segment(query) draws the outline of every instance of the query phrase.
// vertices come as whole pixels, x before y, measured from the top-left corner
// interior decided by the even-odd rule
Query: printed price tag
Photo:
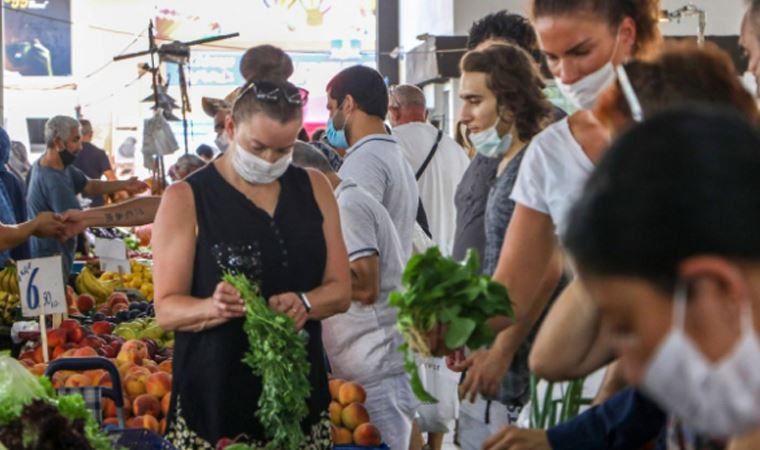
[[[50,314],[67,313],[67,307],[63,282],[62,260],[60,256],[53,256],[28,260],[18,261],[19,288],[21,296],[22,312],[24,317],[33,317]]]

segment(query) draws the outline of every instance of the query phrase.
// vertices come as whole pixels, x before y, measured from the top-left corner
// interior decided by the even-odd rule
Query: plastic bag
[[[48,393],[39,380],[15,359],[8,357],[0,357],[0,424],[4,424],[19,416],[25,405],[29,404],[32,400],[49,397]]]
[[[438,399],[438,404],[423,403],[417,410],[417,422],[423,432],[430,433],[446,433],[453,430],[453,425],[458,416],[459,403],[458,390],[459,374],[448,369],[444,358],[425,358],[415,353],[418,369],[425,390]]]

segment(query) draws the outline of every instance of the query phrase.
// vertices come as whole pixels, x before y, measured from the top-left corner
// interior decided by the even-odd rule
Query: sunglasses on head
[[[240,100],[244,96],[253,93],[258,101],[269,103],[276,103],[282,98],[288,103],[295,106],[306,106],[309,94],[308,90],[290,85],[283,86],[267,81],[249,81],[243,87],[237,97],[236,101]]]

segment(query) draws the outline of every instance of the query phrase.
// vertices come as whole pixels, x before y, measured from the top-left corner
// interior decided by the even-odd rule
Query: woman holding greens
[[[309,413],[300,426],[307,439],[301,449],[331,449],[330,426],[327,409],[330,398],[323,355],[320,320],[346,310],[350,300],[350,276],[335,198],[324,175],[291,166],[292,150],[302,123],[302,109],[306,100],[305,92],[288,83],[250,82],[242,88],[225,129],[234,148],[213,163],[167,189],[156,219],[153,237],[157,321],[165,329],[176,331],[172,399],[167,436],[178,448],[211,449],[220,438],[244,435],[244,440],[255,446],[265,445],[268,432],[256,417],[258,401],[264,389],[283,388],[263,383],[241,359],[250,348],[244,327],[245,306],[238,291],[220,280],[227,270],[245,275],[259,287],[270,308],[292,318],[297,328],[306,330],[310,388]]]

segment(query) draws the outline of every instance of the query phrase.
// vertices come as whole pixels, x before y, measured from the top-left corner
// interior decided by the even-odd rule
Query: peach
[[[93,379],[93,385],[96,386],[108,388],[113,388],[113,384],[110,372],[103,371],[103,373],[98,377]]]
[[[346,428],[338,427],[331,425],[332,440],[335,445],[345,445],[353,443],[353,439],[352,432]]]
[[[380,432],[375,426],[370,423],[364,423],[356,428],[353,433],[353,440],[357,445],[369,447],[379,447],[382,443]]]
[[[122,311],[127,311],[128,309],[128,305],[121,303],[117,303],[116,305],[111,308],[111,310],[114,315]]]
[[[66,343],[67,335],[67,330],[58,328],[47,331],[47,336],[49,350],[50,349],[61,346]]]
[[[146,389],[147,393],[161,400],[165,395],[171,391],[172,383],[172,379],[170,375],[160,371],[150,375],[147,379],[146,384]]]
[[[70,307],[74,305],[74,300],[77,296],[74,290],[71,286],[67,285],[66,286],[66,298],[67,306],[69,306]]]
[[[115,402],[109,398],[104,397],[102,400],[102,409],[104,418],[111,418],[117,416],[117,411]]]
[[[107,305],[115,312],[114,307],[119,304],[122,304],[128,307],[129,306],[129,302],[128,298],[126,294],[122,292],[113,292],[109,297],[107,301]]]
[[[364,389],[361,385],[354,383],[345,383],[341,385],[339,390],[338,399],[341,404],[345,406],[351,403],[364,403],[366,400],[366,393]]]
[[[137,416],[148,415],[155,417],[158,417],[161,411],[161,404],[157,398],[149,394],[142,394],[135,398],[132,404],[133,413]]]
[[[130,397],[136,397],[146,393],[145,381],[147,381],[147,376],[143,374],[139,373],[132,373],[127,375],[123,382],[124,389]]]
[[[344,380],[340,379],[332,379],[330,380],[329,381],[329,389],[332,399],[337,401],[339,398],[339,391],[341,387],[345,382]]]
[[[47,364],[43,363],[37,363],[29,369],[30,372],[38,376],[40,376],[44,375],[45,371],[47,368]]]
[[[158,365],[155,361],[148,359],[147,359],[143,361],[142,367],[146,368],[152,373],[159,371],[158,366]]]
[[[127,369],[126,373],[127,375],[132,374],[140,374],[144,375],[147,380],[147,377],[151,375],[151,374],[150,370],[144,367],[140,366],[134,366],[128,369]]]
[[[38,364],[44,362],[43,346],[41,344],[34,348],[33,360]]]
[[[56,346],[51,355],[51,360],[53,360],[57,359],[63,355],[68,349],[63,345],[60,346],[57,347]]]
[[[159,422],[159,431],[161,435],[165,435],[166,433],[167,424],[167,420],[168,419],[164,418]]]
[[[76,306],[79,311],[83,314],[87,314],[94,309],[96,303],[94,297],[88,294],[81,294],[76,300]]]
[[[161,409],[164,416],[164,417],[168,417],[168,415],[171,403],[171,392],[169,392],[162,398],[161,403]]]
[[[70,342],[77,343],[81,342],[84,339],[85,335],[84,329],[80,326],[76,326],[78,327],[68,330],[68,338]]]
[[[127,428],[144,428],[157,433],[160,431],[160,426],[158,421],[155,417],[151,416],[137,416],[130,420],[127,425]]]
[[[59,389],[64,387],[66,380],[75,372],[62,370],[63,371],[58,371],[54,373],[51,380],[54,388]]]
[[[121,364],[116,360],[114,358],[114,364],[116,364],[118,368],[120,375],[122,379],[126,376],[129,370],[134,367],[140,367],[135,364],[136,363],[128,362]]]
[[[342,424],[347,428],[354,431],[359,425],[369,422],[369,416],[365,407],[359,403],[351,403],[342,410],[341,415]]]
[[[341,425],[341,413],[343,408],[337,401],[332,401],[329,406],[329,413],[331,421],[334,425],[339,426]]]
[[[96,350],[89,346],[84,346],[75,350],[73,354],[74,357],[95,357],[99,356],[99,355]]]
[[[148,359],[148,350],[146,345],[143,341],[133,339],[127,341],[123,344],[119,353],[117,356],[117,360],[123,362],[133,362],[138,365],[140,365],[144,359]]]
[[[77,373],[72,375],[67,378],[65,384],[64,382],[64,387],[83,387],[92,386],[92,380],[84,374]]]
[[[114,327],[112,323],[107,321],[98,321],[93,323],[91,327],[92,331],[96,334],[111,334]]]
[[[169,359],[162,362],[158,365],[159,370],[160,370],[167,373],[171,375],[173,371],[173,364],[171,359]]]

